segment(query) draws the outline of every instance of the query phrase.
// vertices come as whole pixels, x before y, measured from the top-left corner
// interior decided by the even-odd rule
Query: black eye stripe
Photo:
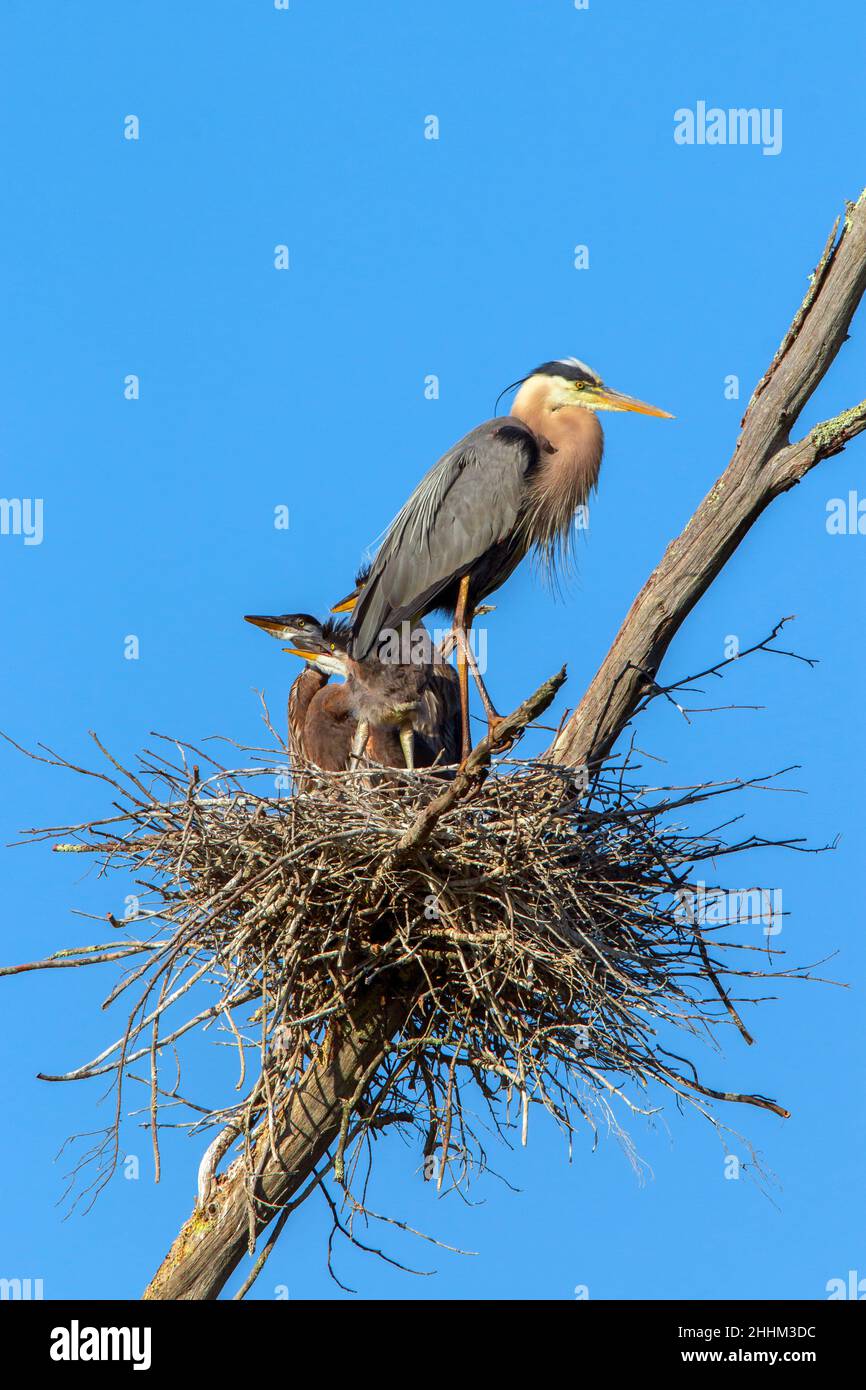
[[[539,365],[531,375],[541,375],[558,376],[573,381],[591,385],[599,385],[599,379],[595,373],[583,364],[570,362],[563,360],[553,360]]]

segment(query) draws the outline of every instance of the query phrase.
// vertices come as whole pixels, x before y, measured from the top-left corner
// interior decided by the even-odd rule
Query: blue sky
[[[500,708],[510,708],[566,659],[570,682],[554,713],[578,700],[640,584],[728,460],[745,403],[786,328],[836,215],[862,188],[864,10],[853,2],[670,0],[657,4],[506,0],[420,4],[296,0],[282,13],[268,0],[35,5],[6,0],[0,25],[6,72],[0,91],[3,170],[0,494],[44,500],[42,544],[0,534],[0,727],[23,744],[41,741],[89,762],[88,728],[127,758],[156,730],[195,740],[216,731],[254,742],[260,733],[256,688],[279,708],[295,669],[240,617],[245,611],[325,610],[423,472],[466,430],[491,414],[499,390],[541,360],[574,353],[616,386],[675,412],[676,422],[607,416],[607,455],[576,582],[557,604],[524,566],[495,600],[488,678]],[[694,1115],[630,1129],[651,1174],[639,1183],[613,1139],[577,1142],[571,1164],[560,1137],[539,1121],[526,1149],[492,1156],[518,1194],[488,1178],[473,1190],[477,1206],[437,1199],[418,1174],[420,1156],[395,1139],[378,1144],[373,1204],[478,1255],[454,1256],[385,1232],[389,1252],[438,1274],[421,1280],[343,1250],[339,1272],[368,1298],[571,1298],[580,1284],[595,1298],[822,1297],[828,1280],[866,1269],[863,1225],[862,636],[864,536],[827,534],[827,502],[863,487],[863,441],[819,469],[763,516],[677,638],[664,671],[673,677],[720,659],[730,634],[747,646],[794,613],[787,637],[817,668],[759,655],[736,669],[712,701],[764,707],[683,721],[661,702],[640,721],[640,745],[661,759],[659,781],[758,774],[797,763],[796,794],[744,800],[748,828],[840,844],[830,856],[755,855],[731,886],[781,886],[788,913],[780,942],[798,963],[837,953],[828,971],[850,989],[790,984],[748,1020],[759,1041],[700,1056],[708,1084],[772,1094],[793,1112],[787,1123],[760,1111],[731,1116],[777,1177],[771,1200],[746,1179],[725,1181],[722,1148]],[[63,1071],[98,1051],[118,1024],[98,1009],[112,978],[110,968],[4,980],[0,1101],[5,1117],[0,1276],[43,1278],[46,1296],[137,1296],[191,1207],[202,1139],[167,1141],[161,1185],[151,1183],[146,1132],[127,1130],[142,1178],[116,1178],[89,1214],[64,1218],[62,1140],[104,1122],[97,1086],[40,1084],[36,1071]],[[80,864],[30,846],[1,852],[3,961],[28,960],[95,934],[78,912],[121,911],[120,887],[81,875]],[[1,747],[0,844],[25,827],[100,814],[104,792]],[[326,1209],[315,1199],[297,1213],[253,1296],[342,1297],[325,1272]],[[782,110],[782,151],[674,143],[674,111],[697,104]],[[866,322],[861,311],[850,340],[802,419],[803,428],[863,398]],[[274,269],[276,245],[289,246],[290,270]],[[140,399],[123,398],[128,375],[140,377]],[[140,117],[140,139],[123,138],[129,114]],[[588,246],[589,268],[574,269],[575,246]],[[740,400],[725,399],[728,376],[740,378]],[[439,118],[439,140],[423,138],[428,116]],[[277,506],[289,507],[289,529],[274,528]],[[427,376],[439,377],[439,399],[424,397]],[[138,660],[123,656],[129,634],[139,638]]]

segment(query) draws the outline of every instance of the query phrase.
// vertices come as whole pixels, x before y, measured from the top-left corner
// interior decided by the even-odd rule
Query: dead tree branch
[[[766,507],[820,462],[842,450],[849,441],[866,428],[866,400],[812,429],[807,436],[792,444],[789,437],[806,403],[822,380],[847,337],[851,322],[866,288],[866,190],[855,204],[849,205],[840,234],[837,219],[803,302],[748,406],[731,461],[681,533],[670,545],[631,607],[608,654],[581,701],[553,743],[549,755],[553,761],[573,766],[595,765],[607,755],[646,695],[652,692],[661,662],[676,632]]]
[[[251,1162],[257,1179],[251,1191],[247,1164],[241,1158],[215,1179],[205,1208],[197,1207],[185,1223],[143,1296],[149,1300],[214,1300],[243,1258],[254,1249],[255,1241],[307,1181],[340,1132],[345,1106],[356,1091],[358,1077],[378,1068],[395,1033],[405,1025],[417,995],[408,979],[403,994],[371,990],[361,1007],[327,1034],[321,1056],[312,1062],[300,1082],[286,1091],[255,1143]]]

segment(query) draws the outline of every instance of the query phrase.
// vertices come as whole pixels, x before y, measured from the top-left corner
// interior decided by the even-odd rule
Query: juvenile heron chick
[[[393,729],[397,732],[406,768],[415,768],[415,727],[420,718],[426,678],[425,668],[419,664],[387,663],[372,655],[359,662],[347,653],[346,642],[325,631],[320,639],[305,625],[303,631],[290,639],[295,644],[285,649],[324,669],[345,677],[347,695],[357,722],[357,728],[352,747],[350,766],[356,766],[365,751],[373,729]]]
[[[326,771],[345,771],[349,765],[356,728],[356,720],[344,685],[328,684],[335,671],[330,663],[310,659],[292,683],[288,699],[289,750],[292,762],[308,762]],[[296,642],[305,632],[318,642],[324,641],[326,628],[329,636],[344,625],[329,621],[324,627],[310,614],[284,614],[277,616],[248,615],[245,619],[276,639]],[[376,740],[373,753],[383,763],[402,763],[402,752],[395,738],[391,748],[390,741]]]
[[[340,709],[349,712],[354,723],[349,758],[342,766],[355,766],[368,746],[372,757],[386,765],[429,766],[435,762],[456,763],[459,753],[459,695],[455,671],[444,662],[413,661],[403,664],[381,660],[376,655],[359,662],[348,655],[348,626],[331,620],[321,624],[309,614],[286,614],[276,617],[248,616],[246,620],[290,644],[284,649],[303,658],[314,672],[342,677],[346,685],[334,689],[332,704],[339,700]]]

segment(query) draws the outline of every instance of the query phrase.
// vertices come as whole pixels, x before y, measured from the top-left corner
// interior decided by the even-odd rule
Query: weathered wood
[[[269,1126],[263,1125],[254,1144],[252,1169],[260,1176],[252,1193],[241,1159],[216,1178],[203,1208],[197,1206],[180,1231],[143,1297],[152,1300],[214,1300],[248,1251],[251,1230],[258,1236],[302,1187],[339,1134],[345,1102],[354,1095],[360,1076],[386,1056],[392,1038],[405,1024],[417,993],[407,980],[404,991],[385,996],[382,990],[372,990],[351,1017],[329,1033],[323,1056],[312,1062],[300,1082],[274,1105],[273,1133],[276,1139],[276,1153],[271,1149]]]
[[[815,428],[800,442],[789,444],[790,431],[845,340],[852,319],[866,287],[866,192],[850,207],[837,240],[835,226],[802,305],[748,407],[730,463],[679,536],[671,544],[632,605],[600,669],[547,755],[554,761],[573,766],[591,765],[605,758],[649,690],[673,636],[765,508],[825,457],[838,452],[866,426],[866,401]]]

